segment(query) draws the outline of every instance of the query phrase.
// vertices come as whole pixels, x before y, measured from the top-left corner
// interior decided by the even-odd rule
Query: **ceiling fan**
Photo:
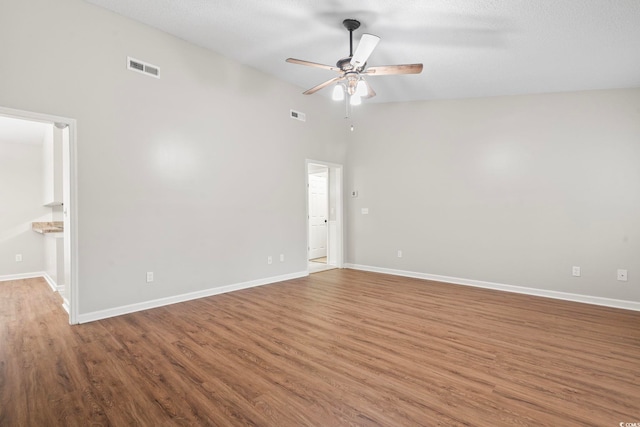
[[[286,62],[330,70],[338,73],[340,75],[307,90],[303,94],[310,95],[336,82],[332,98],[339,101],[345,99],[345,94],[349,96],[351,106],[360,104],[362,98],[371,98],[375,96],[375,92],[363,77],[399,74],[420,74],[423,68],[423,64],[408,64],[366,67],[368,59],[380,40],[378,36],[370,34],[363,34],[355,52],[353,52],[353,31],[360,27],[360,22],[354,19],[345,19],[342,24],[349,32],[349,41],[350,45],[349,56],[338,60],[336,66],[332,66],[291,58],[286,59]]]

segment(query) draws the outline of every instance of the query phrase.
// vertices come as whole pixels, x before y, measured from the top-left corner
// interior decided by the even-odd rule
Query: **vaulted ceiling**
[[[640,87],[640,0],[634,0],[253,0],[86,0],[146,24],[270,74],[300,87],[303,91],[335,76],[331,71],[286,63],[284,59],[291,57],[331,65],[349,54],[349,36],[341,22],[347,17],[361,21],[362,27],[354,33],[354,46],[363,32],[374,34],[382,39],[369,59],[369,65],[424,63],[424,71],[419,75],[369,77],[369,81],[379,95],[366,102],[385,102],[476,97],[633,87]],[[312,96],[329,96],[331,91],[328,87]]]

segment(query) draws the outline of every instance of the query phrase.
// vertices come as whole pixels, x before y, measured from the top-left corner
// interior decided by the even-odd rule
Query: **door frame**
[[[68,236],[70,248],[70,257],[65,257],[65,270],[70,271],[69,283],[64,284],[69,290],[69,307],[64,307],[69,315],[69,323],[74,325],[78,323],[78,265],[78,220],[77,197],[77,121],[71,118],[9,108],[0,106],[0,115],[31,121],[53,124],[57,123],[68,125],[69,135],[68,151],[63,153],[64,157],[69,159],[68,166],[68,180],[63,180],[63,193],[68,194],[68,205],[63,208],[67,212],[65,221],[69,226],[69,233],[65,232],[65,240]]]
[[[326,166],[328,170],[328,184],[329,189],[327,197],[336,201],[335,212],[336,233],[335,252],[335,268],[344,268],[344,175],[344,170],[343,165],[326,161],[310,159],[306,159],[304,171],[305,176],[304,180],[306,189],[305,194],[306,227],[305,234],[307,236],[305,248],[305,259],[308,258],[310,220],[309,215],[309,165],[312,164]],[[332,183],[332,176],[335,175],[335,183]],[[328,255],[332,252],[328,247]],[[308,262],[307,263],[307,271],[309,271]],[[328,246],[331,244],[328,240]],[[328,257],[327,262],[330,262]],[[328,208],[330,213],[330,206]]]

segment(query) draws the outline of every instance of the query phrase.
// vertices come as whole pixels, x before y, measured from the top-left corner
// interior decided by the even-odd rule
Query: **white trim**
[[[63,302],[62,306],[65,311],[69,314],[70,311],[69,302],[66,298],[63,298]]]
[[[49,285],[54,293],[58,291],[58,287],[55,281],[49,276],[47,272],[43,272],[42,275],[42,276]]]
[[[117,316],[159,307],[225,293],[279,282],[308,276],[308,271],[300,271],[302,272],[293,273],[245,282],[188,293],[124,306],[82,314],[78,314],[78,323],[85,323]]]
[[[476,280],[400,270],[354,264],[347,263],[344,267],[351,269],[422,279],[467,286],[477,287],[549,298],[597,305],[630,310],[640,311],[640,302],[614,299],[548,290],[496,283]]]
[[[24,273],[8,275],[4,275],[0,276],[0,282],[7,281],[19,280],[35,278],[44,277],[45,273],[43,272],[34,272],[30,273]]]
[[[69,125],[69,156],[70,160],[69,181],[69,204],[64,208],[68,210],[69,218],[69,242],[71,249],[71,256],[65,259],[65,263],[69,263],[70,276],[69,281],[69,324],[77,324],[77,319],[79,303],[79,286],[78,281],[79,273],[78,260],[79,256],[78,251],[78,216],[77,195],[78,191],[77,178],[77,123],[75,119],[65,117],[9,108],[0,106],[0,115],[10,116],[27,120],[49,123],[61,123]],[[39,276],[31,276],[34,277],[39,277],[43,275],[39,272]],[[65,236],[67,232],[65,229]]]

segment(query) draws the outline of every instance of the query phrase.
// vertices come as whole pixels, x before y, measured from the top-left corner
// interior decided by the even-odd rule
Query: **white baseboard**
[[[47,282],[53,291],[56,292],[58,291],[58,287],[55,281],[49,276],[47,272],[43,272],[42,275],[42,276]]]
[[[64,285],[57,285],[55,281],[49,276],[47,272],[42,272],[42,276],[47,282],[51,288],[54,292],[58,292],[61,296],[64,291],[65,287]],[[63,296],[63,302],[62,306],[65,311],[69,314],[70,314],[70,306],[69,301],[65,298]]]
[[[82,314],[78,314],[78,323],[85,323],[117,316],[178,303],[220,294],[245,289],[308,276],[308,271],[304,271],[294,273],[266,278],[198,291],[134,304]]]
[[[36,278],[40,277],[44,277],[45,273],[43,272],[33,272],[31,273],[23,273],[19,274],[7,275],[0,276],[0,282],[5,281],[18,280]]]
[[[344,268],[394,275],[448,283],[503,291],[570,301],[637,311],[640,311],[640,302],[613,299],[586,295],[569,293],[533,288],[468,279],[423,273],[354,264],[347,263]]]
[[[63,302],[62,306],[65,311],[69,314],[70,314],[70,306],[69,301],[65,298],[63,298]]]

